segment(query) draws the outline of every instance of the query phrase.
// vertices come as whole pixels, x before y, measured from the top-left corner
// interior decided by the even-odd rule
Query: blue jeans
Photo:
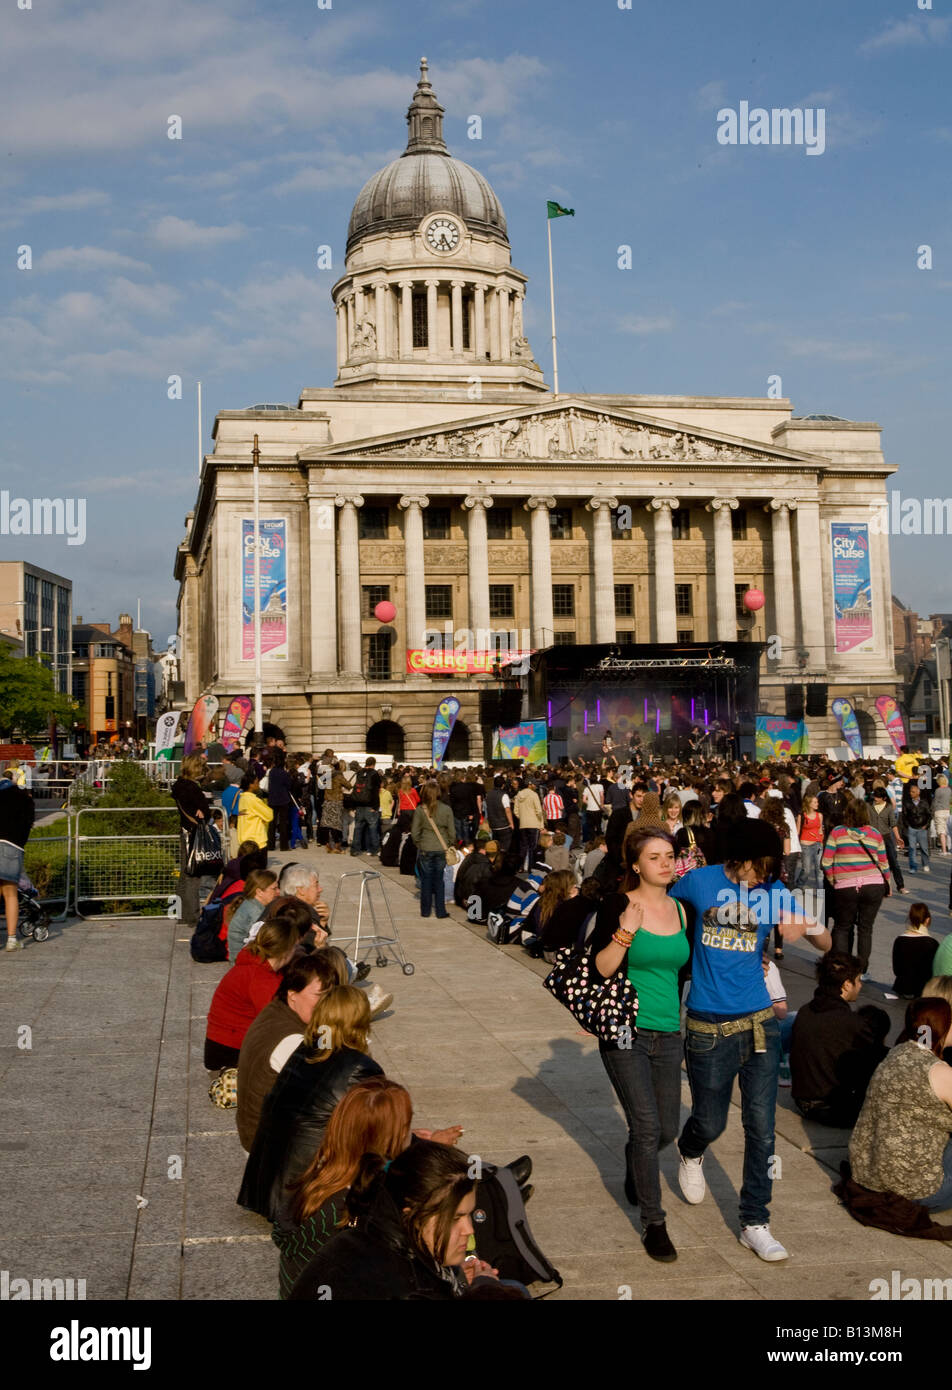
[[[643,1226],[664,1222],[666,1214],[662,1206],[658,1152],[676,1139],[680,1120],[680,1105],[682,1042],[680,1032],[662,1032],[638,1028],[632,1039],[632,1048],[626,1048],[600,1043],[600,1053],[611,1083],[624,1110],[628,1127],[628,1139],[625,1152],[627,1173],[637,1190]]]
[[[918,867],[915,852],[917,848],[921,851],[924,867],[929,864],[928,827],[907,827],[906,834],[909,856],[909,870],[915,872]]]
[[[823,843],[809,843],[801,845],[801,856],[798,868],[795,887],[810,887],[816,889],[822,888],[822,874],[820,865],[823,849]]]
[[[436,917],[446,916],[444,877],[446,862],[446,855],[442,850],[434,852],[423,852],[418,855],[417,864],[421,892],[420,901],[420,912],[422,917],[427,918],[431,915],[431,910],[435,901]]]
[[[454,815],[454,822],[457,842],[464,845],[470,843],[472,838],[471,831],[471,818],[467,816],[461,817]]]
[[[380,817],[379,809],[368,807],[357,807],[354,811],[354,818],[350,852],[353,857],[362,852],[366,836],[366,847],[368,852],[375,853],[379,851],[380,843],[379,827]]]
[[[536,859],[540,832],[539,828],[520,828],[520,848],[522,856],[522,864],[524,868],[530,868]]]
[[[755,1054],[753,1030],[725,1036],[692,1031],[689,1024],[685,1042],[685,1055],[694,1108],[679,1138],[679,1149],[684,1158],[698,1158],[726,1129],[734,1077],[739,1077],[745,1145],[743,1176],[739,1206],[741,1226],[766,1224],[769,1220],[768,1207],[772,1192],[771,1161],[775,1153],[774,1126],[781,1049],[779,1021],[775,1018],[763,1021],[767,1051]]]
[[[919,1199],[919,1204],[928,1210],[940,1212],[952,1208],[952,1139],[950,1139],[945,1148],[943,1159],[944,1180],[935,1194],[925,1199]]]

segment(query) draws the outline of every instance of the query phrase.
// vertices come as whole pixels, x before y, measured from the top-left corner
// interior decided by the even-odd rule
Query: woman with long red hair
[[[346,1197],[364,1153],[375,1153],[390,1161],[406,1148],[411,1138],[412,1103],[406,1088],[383,1076],[373,1076],[351,1088],[333,1110],[322,1145],[309,1167],[288,1189],[288,1196],[273,1228],[272,1237],[281,1252],[279,1282],[281,1299],[286,1299],[300,1274],[314,1255],[347,1220]]]

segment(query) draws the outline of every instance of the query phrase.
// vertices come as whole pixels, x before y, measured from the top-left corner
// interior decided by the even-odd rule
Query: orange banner
[[[407,649],[406,668],[409,673],[420,673],[445,676],[492,675],[497,664],[503,669],[528,657],[531,652],[462,651],[431,649]]]

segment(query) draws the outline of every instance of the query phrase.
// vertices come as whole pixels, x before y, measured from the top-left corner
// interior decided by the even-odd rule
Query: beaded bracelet
[[[633,939],[633,935],[626,936],[622,936],[617,933],[613,933],[612,940],[626,948],[630,946]]]

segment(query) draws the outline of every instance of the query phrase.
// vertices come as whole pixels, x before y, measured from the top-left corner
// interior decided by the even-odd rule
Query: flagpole
[[[559,395],[557,359],[556,330],[554,295],[554,285],[551,236],[551,218],[547,218],[548,249],[550,292],[551,320],[551,333],[553,364],[553,375],[554,397]]]
[[[258,435],[254,434],[252,455],[253,467],[254,555],[254,715],[256,735],[260,736],[263,727],[262,714],[261,624],[260,601],[260,535],[259,452]]]

